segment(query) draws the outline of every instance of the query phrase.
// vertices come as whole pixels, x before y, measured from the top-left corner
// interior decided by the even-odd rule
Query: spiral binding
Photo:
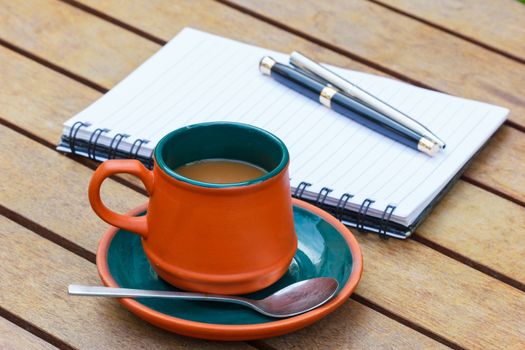
[[[136,139],[128,152],[124,152],[120,148],[122,141],[131,135],[123,133],[118,133],[110,140],[109,147],[98,143],[102,134],[112,131],[107,128],[96,128],[91,134],[88,140],[79,139],[78,134],[81,128],[91,126],[91,123],[78,121],[74,123],[69,131],[68,136],[62,138],[62,147],[69,147],[70,152],[74,154],[79,153],[86,155],[90,159],[94,160],[124,158],[136,159],[141,161],[148,169],[153,169],[153,150],[149,157],[140,156],[140,152],[143,146],[151,141],[145,139]]]
[[[293,194],[294,197],[301,199],[303,196],[305,190],[312,185],[312,184],[302,181],[304,182],[300,182]]]
[[[134,159],[138,159],[138,155],[140,150],[143,145],[148,143],[149,141],[150,140],[140,139],[136,139],[132,145],[130,150],[129,153],[129,158]],[[136,150],[135,148],[136,146]]]
[[[101,134],[110,131],[109,129],[103,128],[97,128],[92,134],[88,142],[87,151],[88,158],[93,159],[91,160],[96,160],[96,154],[97,146],[98,138],[99,140]]]
[[[336,218],[341,221],[343,218],[344,210],[346,207],[347,203],[350,199],[354,197],[353,195],[346,193],[344,193],[340,198],[338,202],[336,207],[335,214]]]
[[[72,126],[69,133],[68,138],[68,144],[70,149],[72,153],[75,153],[75,143],[77,135],[79,131],[82,127],[86,127],[90,126],[90,123],[77,121]]]
[[[396,207],[395,205],[389,204],[382,213],[378,226],[377,231],[371,229],[366,222],[367,218],[367,213],[371,206],[375,201],[367,197],[361,204],[354,218],[352,214],[345,212],[347,204],[354,196],[354,194],[344,193],[339,199],[336,205],[331,209],[335,217],[341,221],[347,217],[353,218],[355,221],[355,228],[363,232],[370,231],[378,233],[380,237],[385,239],[389,237],[387,230],[389,229],[391,222],[390,220]],[[293,197],[311,202],[317,206],[322,208],[325,204],[327,197],[333,190],[325,186],[314,195],[311,191],[306,195],[306,189],[313,185],[310,183],[302,181],[295,189],[293,193]]]
[[[332,189],[325,187],[323,187],[318,193],[316,198],[315,201],[315,205],[319,207],[319,208],[323,208],[325,202],[329,193],[333,191]]]
[[[366,198],[362,203],[359,209],[358,214],[356,225],[356,228],[359,230],[364,231],[364,221],[366,217],[367,212],[371,204],[375,202],[376,201]]]
[[[381,238],[386,239],[388,238],[387,231],[386,233],[388,221],[389,223],[393,212],[396,208],[395,204],[394,206],[389,204],[385,209],[383,212],[380,223],[378,234],[379,234]]]
[[[117,151],[122,140],[130,136],[130,135],[125,134],[117,133],[112,139],[107,152],[107,159],[115,159],[116,157]]]

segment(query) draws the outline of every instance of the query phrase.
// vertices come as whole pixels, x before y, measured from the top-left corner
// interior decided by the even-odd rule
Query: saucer
[[[271,337],[286,334],[309,325],[327,315],[343,304],[356,287],[361,277],[363,265],[361,251],[356,240],[349,230],[331,215],[312,205],[293,198],[293,208],[295,228],[298,238],[298,248],[294,258],[286,274],[278,281],[271,286],[246,296],[255,299],[261,299],[295,282],[316,277],[333,277],[338,280],[340,287],[336,296],[320,307],[300,315],[284,319],[270,318],[248,308],[232,304],[213,302],[172,300],[149,298],[120,298],[119,302],[137,316],[161,328],[180,334],[193,337],[214,340],[250,340]],[[143,251],[140,237],[118,228],[111,228],[102,237],[97,253],[97,266],[101,279],[106,286],[156,290],[179,290],[159,278],[150,265]],[[144,205],[128,213],[128,215],[143,215],[148,206]]]

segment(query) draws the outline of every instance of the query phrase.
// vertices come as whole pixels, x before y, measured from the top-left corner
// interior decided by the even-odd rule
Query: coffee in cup
[[[223,184],[248,181],[262,176],[267,173],[267,171],[253,164],[241,161],[228,159],[205,159],[183,165],[174,170],[175,172],[185,177],[202,182]]]

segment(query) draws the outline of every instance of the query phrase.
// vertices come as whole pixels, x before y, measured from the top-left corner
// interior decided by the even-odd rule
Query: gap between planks
[[[492,277],[517,289],[525,293],[525,284],[493,269],[483,264],[477,262],[442,245],[432,241],[425,237],[421,236],[416,232],[409,238],[438,252],[452,259],[462,263],[476,270]]]
[[[415,323],[411,321],[401,317],[378,305],[366,298],[354,293],[349,297],[354,300],[394,320],[425,335],[453,349],[459,350],[466,349],[458,344],[451,341],[422,327]]]
[[[21,328],[41,339],[46,342],[60,349],[65,350],[77,350],[73,347],[59,338],[38,327],[31,323],[12,313],[0,306],[0,317],[1,317]]]
[[[168,42],[156,36],[146,32],[136,27],[121,21],[106,14],[102,12],[95,10],[88,6],[78,2],[74,0],[57,0],[59,1],[77,8],[85,12],[89,13],[106,21],[114,24],[118,26],[142,37],[146,39],[154,42],[160,45],[164,45]]]
[[[103,87],[96,83],[90,80],[72,72],[57,65],[45,59],[31,53],[1,38],[0,39],[0,45],[1,45],[46,67],[61,74],[66,76],[87,86],[102,93],[106,93],[108,89]]]
[[[419,22],[426,25],[456,37],[469,42],[473,44],[520,63],[525,64],[525,59],[524,59],[509,52],[495,47],[463,34],[453,30],[447,28],[443,26],[402,10],[394,7],[388,4],[384,3],[380,0],[366,0],[391,11]]]
[[[56,146],[50,142],[10,122],[4,118],[0,116],[0,124],[5,126],[37,142],[46,147],[56,151]],[[112,175],[110,178],[144,195],[148,195],[145,189],[129,181],[118,176]],[[65,154],[65,156],[74,160],[93,170],[97,168],[98,164],[96,162],[86,158],[80,157],[75,156],[71,154]]]
[[[0,215],[5,217],[25,228],[78,256],[83,258],[91,263],[96,264],[96,255],[92,252],[67,239],[24,216],[19,214],[0,204]],[[446,346],[456,349],[464,349],[461,346],[420,325],[381,306],[355,293],[349,297],[366,307],[370,308],[399,323],[409,328]],[[12,128],[12,124],[5,122],[3,118],[0,118],[0,124],[12,129],[35,142],[40,144],[55,151],[55,147],[48,142],[40,139],[29,133],[17,127]],[[21,319],[17,318],[18,322],[22,323],[33,329],[32,333],[40,337],[40,335],[54,337],[53,341],[63,342],[57,338]],[[257,341],[247,341],[246,343],[260,350],[274,350],[276,349],[263,341],[259,340]],[[70,159],[91,169],[96,168],[97,164],[79,157],[69,157]],[[121,183],[143,194],[147,194],[144,190],[135,186],[130,186],[124,179]],[[9,312],[0,307],[0,316],[3,316],[2,312]],[[64,343],[66,349],[74,349],[67,344]],[[47,338],[41,338],[47,341]]]

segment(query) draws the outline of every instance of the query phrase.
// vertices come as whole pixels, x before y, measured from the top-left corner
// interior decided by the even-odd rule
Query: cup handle
[[[125,173],[137,176],[144,184],[149,195],[151,195],[153,190],[153,172],[149,170],[138,160],[107,160],[99,165],[92,177],[89,186],[89,200],[93,209],[98,216],[111,225],[130,231],[137,233],[143,237],[147,237],[148,232],[147,215],[139,217],[135,217],[121,214],[115,212],[106,207],[103,203],[100,194],[100,188],[104,180],[108,177],[118,173]]]

